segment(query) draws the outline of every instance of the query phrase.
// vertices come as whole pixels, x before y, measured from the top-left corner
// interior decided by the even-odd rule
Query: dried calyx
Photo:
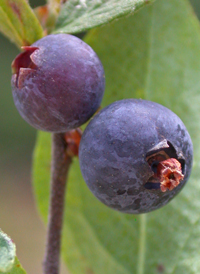
[[[157,175],[160,181],[160,188],[162,192],[165,192],[167,189],[172,190],[179,185],[180,181],[183,180],[184,176],[182,173],[181,165],[179,161],[174,158],[170,158],[166,160],[159,163],[157,167],[157,171],[156,175]]]
[[[153,175],[149,178],[148,182],[144,186],[148,189],[159,189],[163,192],[166,192],[168,190],[172,190],[180,184],[180,181],[184,179],[184,171],[185,161],[181,155],[177,155],[176,151],[172,144],[168,140],[164,140],[151,150],[146,156],[146,160],[153,171]]]

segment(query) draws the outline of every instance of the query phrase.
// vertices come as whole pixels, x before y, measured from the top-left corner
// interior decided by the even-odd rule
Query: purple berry
[[[24,119],[34,127],[41,130],[53,132],[65,132],[71,129],[79,127],[87,121],[96,111],[99,107],[103,96],[105,84],[105,80],[103,67],[98,57],[91,47],[77,37],[66,34],[56,34],[54,35],[49,35],[37,41],[31,46],[23,47],[24,51],[15,58],[12,64],[13,73],[12,80],[12,90],[15,104],[19,112]]]
[[[187,181],[191,171],[193,154],[192,142],[188,132],[180,118],[170,110],[159,104],[144,100],[128,99],[113,103],[99,112],[90,122],[84,132],[81,141],[79,151],[80,166],[84,178],[88,186],[94,195],[102,202],[108,206],[121,212],[138,214],[148,212],[160,208],[169,202],[175,195],[179,193]]]

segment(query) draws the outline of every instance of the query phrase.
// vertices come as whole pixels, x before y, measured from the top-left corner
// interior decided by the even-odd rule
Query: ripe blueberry
[[[34,127],[45,131],[56,132],[63,132],[78,127],[87,121],[96,111],[100,105],[103,96],[105,83],[103,66],[96,54],[91,47],[77,37],[66,34],[56,34],[54,35],[49,35],[39,40],[32,45],[23,47],[24,51],[15,58],[12,64],[13,75],[12,78],[12,90],[15,104],[19,112],[24,119]]]
[[[83,176],[89,188],[98,199],[111,208],[127,213],[145,213],[159,208],[166,204],[180,191],[187,181],[191,171],[193,152],[192,143],[189,134],[180,118],[170,110],[159,104],[144,100],[128,99],[113,103],[101,111],[91,120],[82,137],[79,151],[80,165]]]

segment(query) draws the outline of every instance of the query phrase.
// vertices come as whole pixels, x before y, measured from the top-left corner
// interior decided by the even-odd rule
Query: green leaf
[[[16,246],[8,236],[0,230],[0,274],[26,274],[26,273],[21,266],[16,256]]]
[[[106,81],[106,90],[102,106],[123,98],[143,98],[160,103],[170,108],[177,113],[186,125],[192,137],[194,148],[194,162],[192,175],[182,192],[166,206],[154,212],[143,215],[131,215],[119,213],[104,206],[91,194],[81,176],[78,160],[74,160],[73,166],[70,171],[69,178],[63,234],[62,254],[71,274],[84,274],[88,273],[103,274],[115,273],[120,274],[147,274],[151,273],[180,274],[200,274],[200,268],[200,198],[199,170],[200,160],[200,148],[199,144],[200,132],[200,95],[199,90],[200,68],[200,33],[199,23],[193,12],[187,0],[160,0],[142,10],[138,13],[101,28],[92,31],[87,35],[86,40],[94,49],[101,59],[105,69]],[[50,151],[50,133],[39,133],[34,160],[34,184],[38,205],[43,218],[47,221],[47,203],[49,191]]]
[[[68,0],[62,7],[60,14],[57,21],[55,33],[65,32],[68,33],[76,33],[88,30],[89,29],[105,24],[123,16],[136,12],[140,8],[145,5],[154,1],[155,0],[95,0],[97,1],[89,0]]]
[[[21,38],[10,21],[6,13],[5,13],[1,7],[0,8],[0,31],[8,38],[14,43],[19,46],[23,44],[23,42]]]
[[[26,0],[0,0],[0,31],[19,47],[26,45],[30,45],[34,42],[43,37],[43,31],[41,26],[37,18]]]

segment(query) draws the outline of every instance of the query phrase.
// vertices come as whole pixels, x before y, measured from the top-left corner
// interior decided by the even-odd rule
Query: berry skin
[[[83,134],[80,145],[79,152],[80,165],[83,176],[89,188],[96,197],[106,205],[121,212],[137,214],[144,213],[160,208],[166,204],[180,191],[187,181],[191,171],[193,152],[192,143],[189,134],[180,118],[170,110],[156,103],[144,100],[128,99],[115,102],[102,110],[91,120]]]
[[[100,105],[103,96],[105,84],[105,80],[103,67],[98,57],[91,47],[77,37],[66,34],[49,35],[39,40],[32,45],[23,47],[24,51],[15,58],[12,64],[13,75],[12,78],[12,90],[15,104],[19,112],[24,119],[34,127],[41,130],[53,132],[64,132],[78,127],[86,122],[96,111]]]

